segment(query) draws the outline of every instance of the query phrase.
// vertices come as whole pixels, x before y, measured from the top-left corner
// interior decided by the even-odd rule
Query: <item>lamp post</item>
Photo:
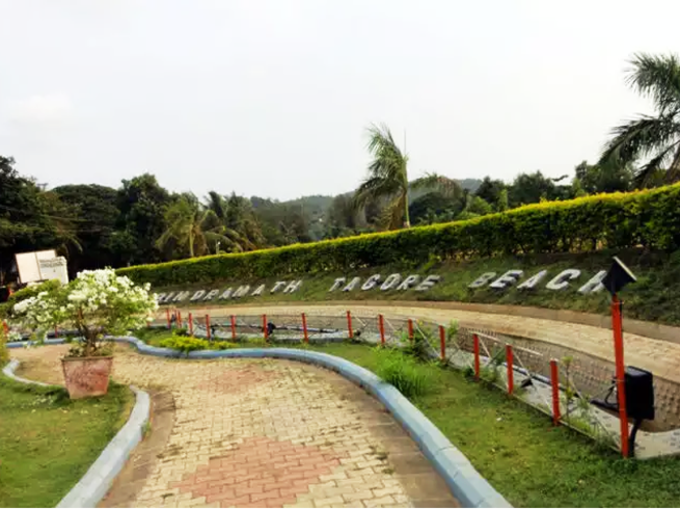
[[[219,240],[216,244],[216,254],[219,254],[220,250],[220,247],[221,243]]]
[[[626,405],[624,351],[622,321],[622,307],[623,303],[618,297],[618,292],[627,284],[636,281],[636,277],[632,273],[618,257],[613,257],[613,264],[601,282],[611,295],[612,327],[613,331],[616,372],[616,381],[621,440],[621,452],[624,457],[629,457],[629,440],[628,419]]]

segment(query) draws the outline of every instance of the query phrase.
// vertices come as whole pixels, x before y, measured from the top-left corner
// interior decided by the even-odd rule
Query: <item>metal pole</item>
[[[263,314],[262,316],[263,326],[264,340],[267,341],[268,339],[268,334],[267,321],[266,314]]]
[[[473,334],[473,340],[474,362],[474,367],[475,377],[478,381],[480,378],[480,347],[479,338],[477,334]]]
[[[236,340],[236,319],[235,315],[231,315],[230,320],[231,328],[232,340]]]
[[[444,361],[446,360],[446,330],[444,326],[440,324],[439,328],[440,338],[440,352],[441,360]]]
[[[206,327],[207,339],[210,340],[211,338],[210,318],[208,314],[205,315]]]
[[[305,343],[309,343],[309,340],[307,326],[307,322],[305,312],[301,314],[303,328],[304,340]]]
[[[513,394],[514,386],[514,377],[513,360],[513,356],[512,345],[506,343],[506,362],[507,366],[508,390],[508,394],[511,395]]]
[[[550,362],[551,377],[552,395],[553,419],[553,424],[558,427],[561,417],[560,413],[559,392],[559,377],[557,359],[551,359]]]
[[[385,341],[384,322],[384,318],[382,314],[379,314],[378,317],[379,324],[379,328],[381,340],[381,346],[385,346]]]
[[[411,342],[414,338],[414,328],[413,321],[410,317],[408,320],[408,337]]]
[[[615,364],[616,364],[616,380],[620,422],[621,450],[623,457],[629,457],[629,434],[626,404],[624,350],[622,324],[622,303],[615,294],[612,297],[612,302],[611,306],[612,312],[612,325],[614,336]]]
[[[352,327],[352,323],[351,312],[348,310],[346,313],[347,317],[348,333],[348,335],[349,339],[353,339],[354,336]]]
[[[192,314],[193,313],[189,312],[188,317],[189,334],[193,337],[193,319]]]

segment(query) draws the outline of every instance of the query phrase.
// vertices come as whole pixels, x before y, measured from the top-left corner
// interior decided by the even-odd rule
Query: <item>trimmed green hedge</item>
[[[237,254],[217,255],[152,265],[145,265],[119,269],[118,274],[129,276],[137,282],[149,282],[156,287],[230,279],[245,280],[278,276],[284,279],[287,275],[349,270],[397,263],[415,266],[434,261],[471,259],[506,255],[593,251],[603,249],[621,249],[641,246],[652,249],[671,250],[680,247],[680,184],[650,190],[597,195],[566,201],[544,202],[469,220],[401,230]]]

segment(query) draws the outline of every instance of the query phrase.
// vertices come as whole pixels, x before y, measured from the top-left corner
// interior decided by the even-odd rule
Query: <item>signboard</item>
[[[19,253],[15,254],[15,258],[20,281],[23,284],[40,281],[44,280],[41,273],[39,262],[41,260],[52,259],[56,258],[56,254],[55,250],[43,250],[45,251],[40,251],[25,253]]]
[[[67,261],[63,256],[50,259],[40,259],[38,262],[41,275],[43,280],[51,280],[56,279],[60,281],[62,285],[68,284],[68,276]]]

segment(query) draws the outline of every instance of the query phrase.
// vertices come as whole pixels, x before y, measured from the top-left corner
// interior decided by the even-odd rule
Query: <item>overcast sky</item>
[[[680,1],[609,1],[301,0],[0,0],[0,154],[16,157],[18,170],[52,186],[68,183],[97,183],[117,187],[121,180],[147,171],[156,174],[161,184],[173,190],[191,190],[202,196],[208,190],[287,199],[310,194],[335,194],[353,189],[365,175],[367,161],[365,127],[373,122],[386,122],[401,144],[405,131],[411,179],[431,170],[455,178],[491,176],[509,181],[519,173],[540,169],[552,177],[568,173],[582,160],[594,161],[612,126],[638,113],[651,112],[650,105],[625,86],[623,73],[633,52],[680,52]]]

